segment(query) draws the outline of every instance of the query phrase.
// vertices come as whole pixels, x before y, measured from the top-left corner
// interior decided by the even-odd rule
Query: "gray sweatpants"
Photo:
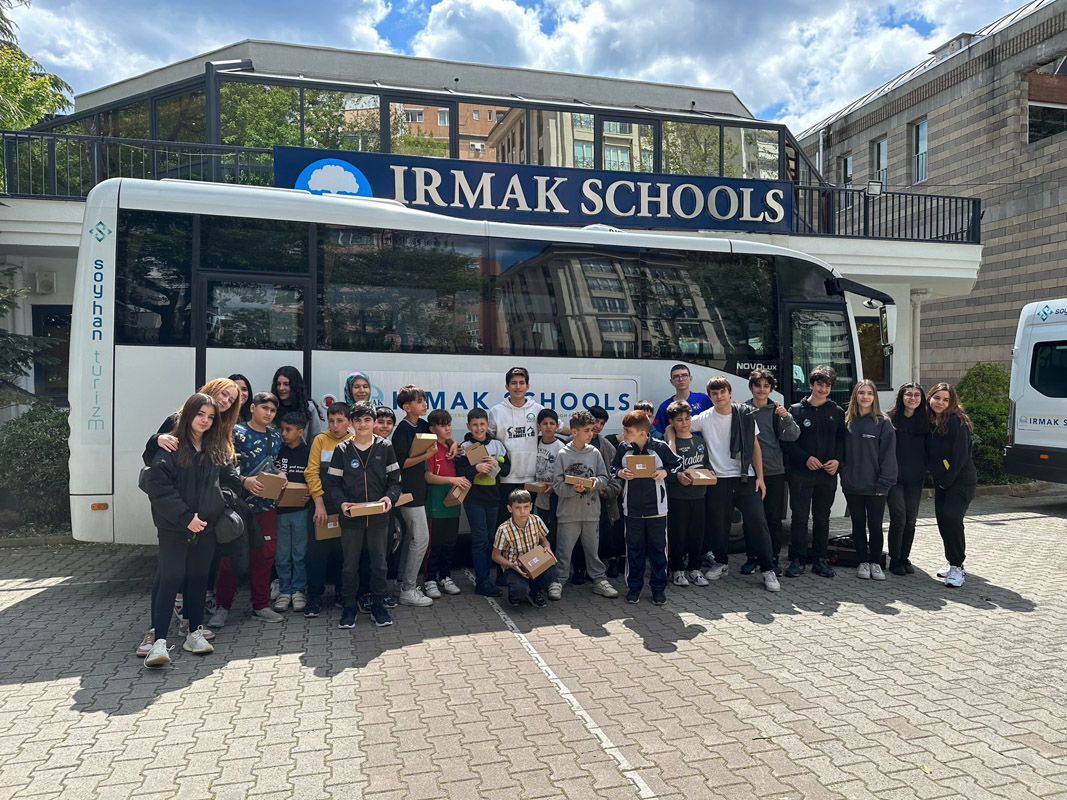
[[[416,588],[418,581],[418,574],[424,560],[429,542],[429,532],[425,507],[421,506],[417,507],[403,506],[399,509],[406,528],[406,560],[399,576],[402,580],[401,591],[406,591]]]
[[[569,579],[571,555],[577,542],[581,541],[586,560],[586,570],[589,577],[594,583],[606,577],[605,567],[598,555],[599,541],[599,526],[600,522],[599,518],[595,520],[562,522],[557,523],[555,554],[559,570],[559,580],[564,583]]]

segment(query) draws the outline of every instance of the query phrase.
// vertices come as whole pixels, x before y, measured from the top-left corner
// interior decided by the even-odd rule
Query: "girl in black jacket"
[[[910,561],[910,552],[913,544],[917,517],[925,478],[930,458],[930,414],[925,391],[921,385],[909,381],[898,389],[895,406],[887,413],[896,432],[897,481],[890,490],[887,500],[890,518],[888,539],[891,573],[898,575],[914,574],[914,569]]]
[[[144,664],[151,667],[166,665],[170,660],[165,634],[169,627],[175,593],[184,585],[188,588],[184,610],[191,627],[182,649],[199,654],[213,653],[213,646],[204,638],[202,627],[205,593],[210,565],[215,551],[214,524],[225,508],[219,481],[236,488],[242,483],[228,456],[226,441],[222,441],[218,404],[209,394],[195,393],[187,400],[181,411],[175,434],[177,448],[173,452],[161,449],[153,458],[146,487],[159,540],[159,560],[152,612],[153,629],[164,636],[156,638]]]
[[[928,402],[932,413],[931,470],[935,485],[935,512],[938,528],[944,544],[946,563],[936,575],[945,579],[946,586],[961,587],[965,579],[964,561],[965,551],[964,516],[976,492],[977,474],[972,455],[972,423],[959,402],[954,388],[949,383],[938,383],[928,393]]]

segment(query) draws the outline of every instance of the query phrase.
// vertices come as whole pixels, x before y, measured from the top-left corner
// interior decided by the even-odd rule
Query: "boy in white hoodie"
[[[498,440],[504,445],[511,465],[510,474],[499,484],[500,494],[500,503],[498,511],[498,525],[511,517],[507,508],[508,498],[513,490],[524,489],[525,482],[535,482],[538,438],[537,417],[544,407],[526,396],[529,386],[529,371],[522,367],[512,367],[504,377],[509,396],[489,410],[489,436]]]

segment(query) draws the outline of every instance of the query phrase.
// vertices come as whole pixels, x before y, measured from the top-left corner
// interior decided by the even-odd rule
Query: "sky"
[[[260,39],[733,90],[757,118],[785,123],[796,134],[926,58],[930,51],[960,33],[974,31],[1019,7],[1024,0],[797,0],[766,0],[753,4],[722,0],[342,0],[325,3],[270,0],[155,0],[151,3],[117,0],[35,0],[13,8],[8,14],[18,25],[21,48],[81,93],[242,39]]]

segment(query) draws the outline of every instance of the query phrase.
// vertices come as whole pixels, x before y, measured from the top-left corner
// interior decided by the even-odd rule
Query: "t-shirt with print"
[[[411,447],[417,434],[431,434],[428,423],[420,417],[414,425],[405,418],[397,423],[391,440],[398,463],[401,467],[401,475],[404,492],[412,494],[413,499],[407,506],[414,507],[421,507],[426,505],[426,491],[427,485],[425,481],[426,462],[420,462],[404,470],[403,464],[410,456]]]
[[[741,477],[741,458],[730,458],[730,441],[733,416],[732,412],[723,416],[712,408],[692,418],[691,432],[702,434],[707,444],[709,463],[718,478],[732,478]],[[749,466],[748,476],[755,476],[754,467]],[[755,436],[759,435],[759,427],[755,423]]]
[[[537,482],[552,482],[555,459],[565,443],[558,438],[547,444],[543,441],[543,436],[538,438],[535,478]],[[534,495],[535,500],[534,505],[536,509],[547,511],[551,509],[552,494],[538,493]]]
[[[284,444],[280,448],[277,460],[279,471],[286,475],[290,483],[305,483],[305,474],[311,447],[300,440],[295,448]],[[311,503],[310,499],[302,506],[295,506],[277,507],[278,514],[301,512],[306,510]]]
[[[707,468],[709,464],[706,444],[703,437],[697,433],[689,438],[675,438],[675,451],[682,461],[682,469],[699,468]],[[668,475],[667,480],[668,497],[680,500],[693,500],[705,497],[707,488],[706,484],[696,485],[684,485],[678,481],[677,475]]]
[[[264,432],[256,431],[246,423],[239,423],[234,426],[232,434],[237,461],[238,470],[242,476],[254,475],[263,472],[279,472],[276,461],[282,442],[280,432],[273,428],[269,428]],[[276,503],[273,499],[259,497],[245,493],[249,508],[254,512],[270,511]]]
[[[440,519],[456,518],[460,516],[461,507],[459,504],[452,506],[444,506],[444,500],[453,487],[449,484],[434,484],[426,483],[426,508],[428,517]],[[456,472],[453,460],[447,457],[448,448],[438,441],[434,454],[427,463],[426,472],[445,477],[456,477]]]

